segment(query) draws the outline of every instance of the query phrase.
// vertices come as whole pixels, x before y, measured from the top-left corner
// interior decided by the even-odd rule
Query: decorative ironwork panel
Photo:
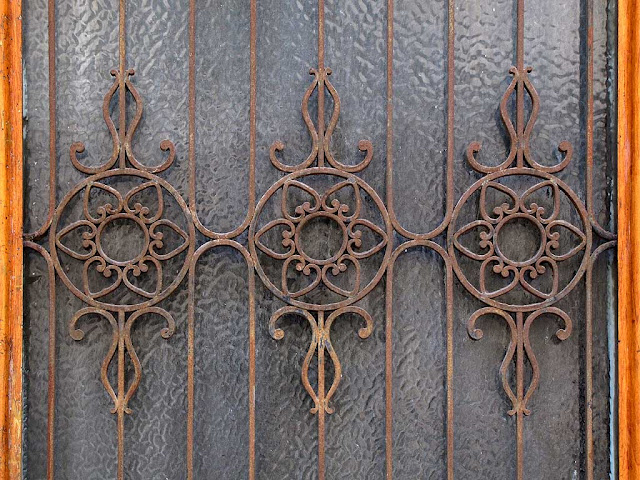
[[[126,0],[87,3],[25,0],[27,224],[26,228],[27,420],[24,478],[259,478],[410,478],[601,478],[615,474],[615,425],[614,226],[615,1],[536,2],[523,0],[410,2],[349,0],[184,2],[174,5]]]

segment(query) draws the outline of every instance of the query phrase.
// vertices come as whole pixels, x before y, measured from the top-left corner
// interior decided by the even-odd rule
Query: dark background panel
[[[332,151],[337,160],[345,164],[356,164],[365,157],[358,149],[358,141],[363,140],[372,141],[374,152],[373,161],[362,174],[363,178],[382,195],[384,188],[384,179],[386,151],[386,6],[384,2],[363,2],[354,0],[342,1],[328,0],[325,5],[326,66],[332,68],[331,82],[337,90],[341,104],[340,120],[332,138]]]
[[[207,228],[221,232],[233,230],[243,222],[247,212],[249,149],[249,94],[250,88],[249,33],[250,13],[248,0],[231,0],[224,2],[196,2],[196,34],[195,57],[196,100],[195,104],[196,122],[195,135],[196,197],[200,219]],[[180,30],[185,39],[187,32],[186,23]],[[181,111],[186,111],[187,103],[180,105]],[[186,52],[181,58],[187,62]]]
[[[413,232],[427,232],[437,227],[443,220],[446,200],[447,120],[447,72],[448,4],[443,1],[411,1],[399,0],[394,3],[394,40],[392,72],[393,76],[393,132],[394,188],[395,212],[401,225]]]
[[[401,255],[394,265],[393,370],[394,387],[393,408],[393,477],[402,480],[421,478],[447,479],[446,468],[447,363],[447,341],[445,271],[442,261],[437,253],[429,249],[415,248]]]
[[[225,478],[246,478],[248,474],[249,423],[248,406],[249,381],[248,376],[249,340],[247,267],[244,258],[236,251],[227,247],[212,250],[200,257],[197,267],[195,309],[195,367],[194,388],[195,394],[194,417],[194,474],[206,478],[218,476]]]

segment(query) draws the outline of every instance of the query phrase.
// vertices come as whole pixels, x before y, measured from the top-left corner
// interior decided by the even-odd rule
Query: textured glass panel
[[[446,189],[447,133],[447,15],[446,5],[441,1],[423,1],[402,0],[395,2],[394,31],[395,35],[393,64],[394,126],[393,131],[394,175],[399,187],[395,196],[397,216],[401,224],[411,231],[428,231],[435,228],[442,222],[444,215]],[[432,192],[427,198],[422,197],[425,191]]]
[[[444,441],[446,429],[446,325],[442,320],[445,316],[445,298],[444,272],[442,261],[434,252],[425,249],[412,251],[402,256],[396,264],[394,272],[397,283],[395,288],[394,357],[393,373],[395,378],[393,432],[394,478],[402,479],[423,478],[442,478],[446,469],[446,445]],[[442,279],[439,285],[436,279]]]

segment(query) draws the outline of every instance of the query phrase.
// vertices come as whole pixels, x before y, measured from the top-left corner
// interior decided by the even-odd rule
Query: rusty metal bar
[[[324,74],[325,68],[324,64],[325,56],[325,29],[324,25],[325,9],[324,0],[318,0],[318,33],[317,37],[318,47],[318,70],[320,74],[320,79],[317,91],[318,108],[317,119],[318,126],[317,127],[320,146],[325,144],[325,95]],[[324,147],[318,151],[318,167],[324,167]]]
[[[324,312],[319,310],[318,315],[318,326],[320,338],[318,340],[317,360],[318,364],[318,401],[319,405],[318,414],[318,480],[325,480],[325,412],[326,408],[325,391],[325,361],[324,356],[325,348],[325,337],[324,333],[325,329]]]
[[[318,48],[318,63],[319,81],[317,89],[318,112],[317,115],[317,127],[319,142],[323,147],[319,149],[318,153],[317,162],[318,167],[324,167],[325,143],[325,121],[324,117],[325,111],[325,67],[324,63],[325,59],[325,7],[324,0],[318,0],[318,32],[317,36]],[[318,397],[319,405],[317,422],[318,426],[318,480],[324,480],[325,478],[325,398],[325,393],[324,336],[322,336],[318,339],[319,343],[317,354],[318,354]],[[324,311],[318,311],[318,326],[320,335],[323,335],[324,329]]]
[[[194,303],[195,291],[195,269],[198,252],[196,250],[196,257],[190,261],[188,279],[188,299],[187,352],[187,431],[186,458],[187,480],[193,480],[194,456],[194,383],[195,354],[194,350],[195,338],[195,307]]]
[[[252,258],[248,252],[245,257],[248,265],[249,293],[249,418],[249,480],[254,480],[256,475],[256,454],[255,450],[256,434],[256,311],[255,288],[255,271]],[[250,128],[249,190],[249,209],[245,223],[248,225],[255,212],[255,196],[256,135],[257,97],[257,0],[251,0],[250,5]]]
[[[393,261],[388,265],[386,276],[385,307],[386,311],[385,316],[385,454],[386,480],[392,480],[393,476],[393,350]],[[387,43],[386,108],[387,119],[386,152],[386,177],[387,207],[391,219],[393,219],[393,40],[394,0],[387,0]]]
[[[594,480],[594,460],[593,415],[593,290],[593,272],[594,264],[602,253],[617,245],[617,240],[612,240],[601,245],[591,254],[586,273],[586,314],[585,323],[586,337],[585,360],[585,373],[586,377],[585,400],[586,460],[586,472],[587,480]]]
[[[586,272],[586,323],[585,327],[586,333],[585,363],[586,379],[585,398],[586,436],[586,474],[587,480],[594,480],[593,419],[592,403],[593,393],[593,316],[592,293],[592,273],[593,263],[595,259],[592,254]],[[586,166],[587,208],[592,226],[600,233],[604,232],[596,220],[593,210],[593,146],[594,112],[593,83],[594,66],[593,49],[593,0],[586,0],[587,20],[587,104],[586,139]]]
[[[55,270],[50,256],[42,246],[37,250],[46,258],[49,275],[49,346],[48,391],[48,397],[47,410],[48,414],[47,423],[47,480],[53,480],[55,476],[55,407],[56,375],[56,318],[55,295]]]
[[[125,351],[124,338],[125,316],[124,311],[118,311],[118,354],[117,377],[117,393],[119,401],[117,407],[117,476],[118,480],[124,480],[124,437],[125,433],[124,422],[124,403],[123,401],[125,393]],[[119,140],[121,145],[125,144],[126,132],[126,85],[125,81],[126,77],[125,73],[126,65],[126,0],[119,0],[119,7],[119,95]],[[125,148],[120,148],[119,164],[120,168],[126,168],[126,152]]]
[[[453,214],[454,206],[454,158],[455,152],[454,131],[455,107],[455,0],[448,0],[447,55],[447,161],[446,212],[442,224],[448,226]],[[449,257],[444,256],[445,250],[440,253],[445,261],[447,276],[446,285],[447,345],[447,377],[446,381],[447,389],[447,476],[448,480],[454,479],[454,343],[453,269]]]
[[[393,476],[393,370],[393,272],[394,264],[393,258],[387,268],[385,288],[385,458],[386,480],[392,480]]]
[[[256,313],[255,290],[255,270],[249,253],[244,257],[247,259],[249,284],[249,396],[249,480],[254,480],[256,475],[256,453],[255,449],[256,435]]]
[[[119,141],[122,146],[125,142],[126,132],[126,77],[125,73],[126,69],[126,0],[120,0],[119,5],[119,130],[118,128]],[[126,168],[126,160],[125,149],[121,147],[119,157],[119,168]]]
[[[24,233],[23,237],[26,241],[39,239],[46,234],[51,224],[56,207],[56,170],[57,166],[56,145],[57,136],[56,117],[56,68],[55,45],[56,29],[55,0],[48,0],[48,84],[49,106],[49,202],[47,215],[41,227],[37,228],[33,233]]]
[[[47,403],[47,480],[53,480],[55,474],[54,470],[55,448],[55,406],[56,384],[56,337],[55,270],[51,257],[45,248],[38,244],[31,241],[24,241],[24,247],[33,250],[42,256],[47,265],[49,287],[48,296],[49,309],[48,316],[48,334],[49,338],[48,347],[48,380]]]
[[[524,428],[523,424],[524,416],[524,412],[522,407],[524,396],[524,339],[523,334],[524,328],[523,313],[519,311],[516,315],[517,341],[516,352],[516,392],[518,408],[516,415],[516,444],[517,480],[524,480]]]
[[[586,0],[587,26],[586,50],[587,54],[587,77],[586,82],[587,90],[586,94],[587,98],[586,141],[587,145],[586,158],[586,185],[587,187],[586,204],[592,226],[597,233],[604,239],[611,240],[617,238],[614,233],[601,226],[595,215],[594,208],[595,208],[593,196],[594,141],[593,137],[594,133],[594,50],[593,52],[594,7],[593,0]]]
[[[125,345],[124,341],[125,315],[124,311],[118,311],[118,353],[117,376],[117,396],[118,400],[117,407],[117,429],[118,433],[117,460],[117,476],[118,480],[124,480],[124,437],[125,433],[124,422],[125,409],[123,400],[125,395]]]
[[[454,378],[454,308],[453,304],[454,292],[454,274],[450,259],[444,250],[437,250],[443,258],[445,262],[446,272],[446,293],[447,303],[446,307],[447,337],[447,371],[446,375],[447,395],[447,419],[446,423],[447,437],[447,480],[454,480]]]
[[[585,437],[586,445],[586,476],[587,480],[594,480],[593,416],[593,407],[592,403],[593,397],[593,319],[592,276],[593,264],[597,256],[594,252],[589,262],[586,273],[586,307],[585,324],[586,336],[585,359],[585,372],[586,376],[585,397],[585,415],[586,419],[585,426],[586,433]]]
[[[455,0],[448,0],[447,24],[447,131],[447,145],[446,208],[445,215],[440,227],[436,228],[429,236],[435,236],[445,231],[451,219],[454,207],[454,176],[455,136],[454,131],[455,123]]]
[[[187,480],[193,480],[194,454],[193,448],[194,438],[194,370],[195,354],[194,350],[195,336],[194,300],[195,290],[195,262],[192,261],[189,267],[188,282],[188,305],[187,346],[187,433],[186,456]],[[189,0],[189,61],[188,65],[189,71],[189,162],[189,207],[193,218],[197,218],[196,201],[195,195],[196,187],[195,164],[195,104],[196,98],[195,85],[195,39],[196,17],[196,0]]]
[[[56,144],[57,138],[56,97],[57,93],[56,86],[56,23],[55,0],[48,0],[48,69],[49,83],[48,87],[49,103],[49,160],[50,164],[49,185],[49,209],[46,220],[40,230],[37,231],[33,238],[39,238],[47,231],[51,224],[56,206],[56,173],[57,163]]]
[[[55,283],[55,268],[51,257],[45,248],[31,240],[39,239],[47,233],[51,225],[56,207],[56,174],[57,166],[56,143],[57,138],[56,117],[56,23],[55,0],[48,0],[47,6],[48,12],[47,38],[48,60],[49,131],[49,202],[47,215],[41,227],[30,233],[23,234],[24,242],[24,247],[32,249],[41,255],[47,264],[49,287],[49,295],[48,299],[49,307],[48,331],[49,337],[48,350],[48,381],[47,404],[47,480],[53,480],[55,476],[55,423],[56,367],[56,306]]]
[[[518,0],[517,7],[517,16],[516,65],[517,71],[521,73],[518,76],[516,91],[517,98],[516,101],[516,125],[518,138],[524,138],[525,123],[524,86],[522,71],[524,73],[524,0]],[[517,149],[517,167],[524,167],[524,153],[522,144],[518,144]]]

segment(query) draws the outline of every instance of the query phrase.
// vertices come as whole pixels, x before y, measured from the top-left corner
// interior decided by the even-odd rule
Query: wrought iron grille
[[[327,465],[327,448],[339,456],[327,438],[327,428],[340,404],[341,380],[349,375],[341,350],[334,345],[333,325],[355,317],[360,343],[351,345],[366,352],[376,330],[384,344],[384,409],[383,470],[365,478],[393,478],[398,466],[393,452],[398,430],[394,425],[395,365],[406,354],[395,347],[397,307],[394,302],[394,270],[399,259],[414,249],[426,251],[428,260],[444,266],[443,356],[444,434],[433,432],[443,446],[443,464],[432,467],[438,478],[469,478],[469,467],[458,467],[455,458],[467,438],[456,436],[456,394],[474,402],[461,385],[455,388],[454,360],[473,346],[456,333],[456,310],[474,309],[463,322],[471,340],[482,340],[487,316],[505,323],[509,338],[500,364],[485,375],[499,377],[507,421],[513,426],[513,453],[503,451],[519,480],[524,479],[527,462],[526,421],[537,414],[533,404],[537,389],[551,373],[542,368],[530,332],[544,319],[554,326],[555,349],[562,350],[566,340],[578,334],[585,349],[580,355],[582,426],[578,426],[583,463],[577,469],[585,479],[595,479],[594,426],[594,345],[593,278],[597,258],[616,244],[615,233],[600,224],[593,170],[602,168],[594,158],[594,0],[583,1],[586,63],[581,156],[569,141],[558,142],[555,164],[532,144],[539,113],[549,107],[534,88],[533,69],[525,63],[525,0],[515,1],[515,64],[496,110],[507,140],[506,154],[497,161],[484,156],[480,141],[465,146],[466,173],[456,175],[455,116],[465,116],[465,108],[456,108],[455,0],[440,2],[446,21],[444,86],[446,134],[443,216],[434,228],[412,232],[396,215],[394,127],[394,60],[397,29],[394,20],[395,0],[379,6],[386,13],[385,35],[376,40],[386,49],[386,70],[378,73],[386,79],[386,131],[384,148],[365,138],[356,143],[362,157],[354,163],[343,157],[344,149],[333,147],[343,107],[333,78],[340,75],[339,65],[327,66],[325,0],[317,0],[316,17],[317,61],[309,71],[310,79],[302,97],[301,113],[310,141],[310,152],[294,162],[287,155],[286,142],[271,138],[261,148],[257,125],[259,109],[258,0],[249,1],[248,210],[239,225],[226,231],[215,231],[201,216],[197,201],[196,135],[210,135],[213,142],[230,141],[228,137],[199,128],[196,100],[198,3],[189,0],[186,22],[188,65],[188,139],[185,165],[178,165],[179,149],[168,136],[154,153],[134,151],[143,119],[144,92],[133,80],[139,77],[127,52],[128,0],[119,0],[118,66],[110,71],[112,82],[102,101],[103,128],[110,134],[111,153],[100,161],[80,139],[64,147],[69,152],[58,161],[56,50],[56,0],[48,0],[49,208],[42,226],[25,235],[25,246],[39,253],[46,261],[48,282],[48,342],[46,412],[46,477],[56,477],[58,412],[56,376],[60,374],[58,323],[65,322],[67,335],[77,343],[107,342],[102,363],[89,366],[100,379],[115,419],[113,434],[117,479],[136,477],[125,461],[131,450],[129,419],[137,414],[131,406],[146,372],[155,368],[138,353],[148,338],[131,335],[144,322],[170,343],[181,329],[186,339],[186,361],[185,470],[175,478],[196,479],[199,465],[220,446],[196,452],[196,368],[197,336],[198,286],[197,267],[203,256],[219,249],[234,249],[246,262],[247,316],[230,314],[246,336],[246,384],[237,408],[247,409],[246,470],[249,478],[275,478],[259,471],[264,461],[256,451],[258,367],[256,336],[267,328],[274,342],[299,332],[292,318],[309,325],[311,335],[298,370],[316,433],[307,433],[302,449],[317,448],[313,471],[291,472],[287,478],[339,478]],[[256,164],[266,160],[279,177],[257,198]],[[67,319],[58,314],[60,291],[71,292],[82,305]],[[583,162],[584,200],[565,174],[574,163]],[[579,289],[584,289],[584,310],[578,321],[563,305]],[[384,291],[384,316],[376,319],[365,302],[374,290]],[[109,326],[105,339],[85,338],[88,326],[97,320]],[[176,295],[186,304],[185,322],[163,304]],[[167,176],[182,166],[187,170],[186,192]],[[383,191],[379,174],[366,176],[374,162],[385,163]],[[60,186],[71,165],[83,178]],[[286,350],[278,347],[268,362],[287,362]],[[423,328],[415,341],[421,345],[431,333]],[[260,295],[268,299],[266,313],[258,307]],[[275,124],[269,133],[290,134]],[[423,192],[416,202],[427,202],[430,192]],[[228,56],[240,54],[231,45]],[[378,417],[365,409],[359,415]],[[345,472],[341,478],[361,478]],[[261,283],[270,294],[259,293]],[[481,89],[475,95],[493,94]]]

